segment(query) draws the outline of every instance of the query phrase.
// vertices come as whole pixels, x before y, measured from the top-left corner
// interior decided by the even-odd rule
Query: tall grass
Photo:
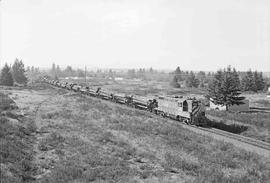
[[[60,146],[64,153],[58,157],[60,157],[53,167],[50,172],[39,181],[52,183],[61,182],[128,182],[136,180],[144,181],[146,179],[156,178],[160,182],[169,182],[170,178],[172,174],[190,177],[193,182],[267,182],[270,178],[270,161],[253,153],[238,149],[231,144],[225,143],[221,141],[216,141],[209,137],[196,134],[185,129],[180,125],[176,123],[172,123],[167,120],[154,117],[144,112],[127,108],[107,102],[101,102],[100,100],[77,96],[64,98],[69,105],[59,109],[57,116],[51,117],[52,122],[50,128],[56,130],[53,140],[48,137],[44,142],[55,149]],[[53,128],[52,124],[59,125],[56,123],[66,109],[72,107],[73,110],[60,128]]]
[[[256,127],[264,128],[270,130],[270,113],[235,113],[224,111],[217,111],[211,110],[206,112],[209,113],[207,114],[214,116],[216,116],[222,118],[226,120],[233,120],[238,121],[244,124],[248,124],[258,126]]]
[[[14,101],[7,96],[7,95],[0,92],[0,113],[5,110],[17,108],[17,107]]]
[[[15,125],[9,122],[9,120],[5,118],[0,116],[0,134],[1,146],[0,150],[1,162],[1,166],[4,166],[8,166],[1,174],[0,178],[1,182],[20,182],[32,180],[32,174],[35,168],[35,167],[32,163],[33,158],[32,145],[32,141],[28,134],[32,132],[29,131],[29,127],[24,127]],[[3,168],[1,167],[1,172]]]

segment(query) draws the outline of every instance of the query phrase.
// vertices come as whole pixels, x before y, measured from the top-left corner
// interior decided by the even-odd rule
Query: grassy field
[[[206,101],[205,96],[207,92],[205,89],[187,88],[182,88],[176,89],[169,86],[169,83],[165,82],[150,81],[130,80],[116,81],[105,79],[92,78],[87,81],[88,86],[101,87],[113,92],[119,93],[134,94],[143,96],[164,95],[178,95],[194,97]],[[208,114],[218,119],[219,124],[216,123],[216,119],[212,118],[212,120],[215,124],[214,127],[218,125],[224,130],[228,130],[230,132],[242,134],[242,135],[254,138],[268,142],[270,142],[270,127],[269,129],[270,121],[270,114],[260,113],[231,113],[219,111],[207,111]],[[266,107],[266,108],[270,106],[270,100],[267,99],[265,93],[242,93],[250,102],[250,107]],[[73,80],[72,82],[85,84],[83,80]]]
[[[170,123],[165,119],[156,118],[146,113],[132,109],[128,109],[121,106],[89,98],[82,97],[76,94],[68,94],[57,96],[45,104],[40,110],[40,131],[48,132],[40,139],[38,147],[43,154],[39,166],[49,171],[41,176],[39,181],[45,183],[78,182],[82,183],[87,182],[267,182],[270,178],[270,161],[253,153],[248,152],[236,148],[232,145],[203,136],[195,134],[183,128],[176,123]]]
[[[246,126],[248,130],[246,130],[241,133],[242,135],[254,138],[265,141],[270,143],[270,113],[235,113],[223,111],[219,111],[211,110],[206,112],[208,115],[220,118],[222,120],[219,122],[230,125],[235,124],[235,126]]]
[[[267,182],[270,178],[270,161],[256,154],[239,149],[230,144],[220,141],[213,140],[212,138],[196,134],[175,123],[170,123],[165,119],[161,119],[144,112],[92,98],[87,98],[74,93],[63,90],[49,89],[40,84],[36,91],[24,90],[12,96],[16,97],[16,101],[29,116],[19,117],[9,106],[5,107],[5,111],[1,113],[0,127],[1,149],[1,179],[5,182],[32,182],[49,183],[74,182],[78,183],[95,182],[146,182],[151,183],[160,182]],[[2,95],[10,104],[14,102],[6,97],[6,95]],[[48,92],[43,92],[44,88]],[[27,112],[27,110],[36,112]]]
[[[207,91],[203,89],[191,88],[174,88],[170,86],[168,82],[154,81],[133,80],[129,79],[124,80],[120,81],[117,81],[99,78],[93,78],[87,80],[87,85],[91,87],[101,87],[109,91],[120,93],[130,94],[142,96],[150,95],[148,96],[157,95],[181,95],[185,96],[188,95],[193,97],[202,98],[203,96],[206,92]],[[81,79],[82,80],[66,80],[64,81],[69,81],[80,84],[85,85],[85,81]]]
[[[266,97],[266,93],[245,93],[243,94],[250,102],[250,106],[253,107],[259,107],[270,108],[270,99]]]
[[[10,109],[13,109],[17,107],[12,99],[11,99],[5,94],[0,92],[0,113],[3,111]]]
[[[13,109],[16,109],[17,107],[13,100],[6,95],[0,92],[0,142],[1,140],[0,149],[1,171],[0,178],[0,182],[7,183],[14,183],[27,182],[33,180],[33,172],[35,167],[32,161],[33,159],[33,153],[32,149],[33,141],[34,140],[31,135],[35,130],[35,125],[32,121],[17,114]]]

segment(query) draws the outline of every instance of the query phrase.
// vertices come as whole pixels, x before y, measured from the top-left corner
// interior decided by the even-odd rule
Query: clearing
[[[216,140],[206,134],[198,134],[185,128],[180,124],[170,122],[166,119],[161,119],[147,113],[108,102],[93,98],[85,97],[75,93],[60,89],[54,89],[47,86],[43,89],[5,90],[17,104],[25,116],[29,116],[36,123],[35,141],[33,148],[35,155],[32,162],[36,167],[34,172],[35,182],[54,183],[65,182],[178,182],[267,182],[270,178],[270,160],[255,153],[238,148],[232,144],[224,142],[224,139]]]

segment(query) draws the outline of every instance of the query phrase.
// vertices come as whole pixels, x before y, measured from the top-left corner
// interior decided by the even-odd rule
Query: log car
[[[112,94],[112,101],[120,104],[126,104],[127,101],[125,95],[123,94],[118,94],[120,93],[116,94]]]
[[[75,83],[72,87],[72,90],[76,92],[79,92],[81,88],[81,86],[76,84]]]
[[[112,96],[110,92],[102,90],[100,87],[98,89],[97,87],[96,96],[105,100],[111,100],[112,98]]]
[[[83,94],[87,94],[89,91],[89,87],[83,86],[82,88],[81,86],[80,92]]]

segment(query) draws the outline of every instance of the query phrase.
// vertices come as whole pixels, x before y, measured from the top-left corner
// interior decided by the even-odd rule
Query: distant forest
[[[70,77],[76,77],[80,78],[89,77],[95,77],[108,79],[113,80],[120,77],[124,79],[135,79],[139,80],[152,81],[167,82],[171,87],[176,88],[208,88],[209,86],[214,80],[217,73],[224,73],[225,69],[221,69],[215,72],[195,71],[187,71],[181,70],[179,65],[173,72],[168,72],[152,69],[154,68],[149,68],[129,69],[125,70],[113,69],[98,69],[94,71],[85,69],[75,69],[70,66],[64,68],[60,68],[60,66],[53,63],[51,68],[44,71],[40,71],[40,69],[32,66],[33,67],[28,66],[25,68],[22,60],[16,59],[12,67],[6,64],[1,70],[0,80],[0,84],[4,85],[6,83],[9,85],[13,85],[13,81],[17,83],[33,82],[38,79],[44,75],[49,75],[52,79],[56,79]],[[238,84],[240,90],[245,91],[251,91],[255,92],[262,91],[266,91],[270,84],[270,78],[265,76],[264,76],[262,72],[249,70],[245,72],[241,72],[236,70],[235,68],[231,68],[231,71],[235,79]],[[28,80],[23,76],[25,75],[28,79]]]

